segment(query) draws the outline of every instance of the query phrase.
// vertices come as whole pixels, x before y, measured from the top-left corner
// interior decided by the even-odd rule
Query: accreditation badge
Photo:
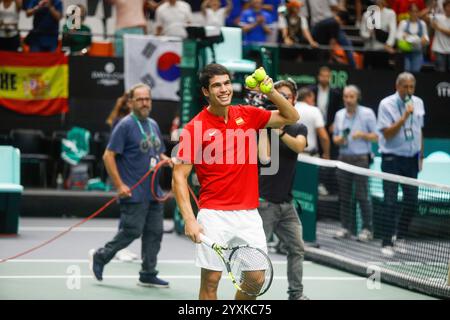
[[[405,128],[404,132],[405,134],[405,140],[408,141],[412,141],[414,139],[414,135],[412,129],[413,128]]]
[[[147,153],[149,151],[150,147],[150,143],[149,143],[148,139],[142,139],[140,143],[140,149],[143,153]]]

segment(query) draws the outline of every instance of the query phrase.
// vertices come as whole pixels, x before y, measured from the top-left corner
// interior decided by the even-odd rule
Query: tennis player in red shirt
[[[177,156],[178,160],[174,167],[172,185],[176,199],[185,223],[185,233],[197,246],[196,265],[201,268],[200,299],[217,299],[217,290],[224,266],[220,260],[212,250],[200,244],[200,233],[204,233],[207,237],[218,243],[231,246],[244,243],[267,251],[266,239],[261,218],[257,210],[259,203],[257,155],[257,143],[256,139],[258,131],[266,127],[278,128],[282,126],[296,123],[300,117],[292,104],[273,88],[273,80],[268,76],[262,81],[266,85],[272,85],[272,89],[266,95],[278,109],[273,111],[264,110],[253,106],[231,105],[233,90],[229,71],[220,64],[209,64],[202,71],[199,78],[202,91],[209,104],[186,125],[182,132]],[[187,180],[194,167],[200,184],[200,209],[196,218],[192,210]],[[237,291],[235,299],[252,299],[252,297]]]

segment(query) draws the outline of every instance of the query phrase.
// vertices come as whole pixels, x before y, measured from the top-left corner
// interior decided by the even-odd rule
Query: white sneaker
[[[362,242],[368,242],[372,240],[373,240],[373,235],[368,229],[364,229],[359,233],[358,238],[358,240]]]
[[[328,190],[326,188],[323,184],[319,184],[318,189],[319,196],[320,195],[325,196],[329,194]]]
[[[404,254],[406,254],[408,252],[406,248],[407,248],[406,243],[407,242],[403,239],[399,239],[394,242],[394,250],[399,253]]]
[[[337,231],[334,237],[334,238],[339,239],[350,238],[350,234],[348,230],[346,229],[341,230]]]
[[[125,262],[130,262],[138,259],[138,256],[134,253],[126,249],[123,249],[117,252],[115,257],[119,260]]]
[[[384,256],[389,257],[393,257],[395,254],[394,250],[392,246],[384,246],[386,247],[382,247],[381,252]]]

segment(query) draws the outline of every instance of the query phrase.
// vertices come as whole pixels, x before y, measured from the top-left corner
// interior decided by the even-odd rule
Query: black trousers
[[[417,211],[418,199],[418,189],[417,187],[404,184],[400,184],[403,194],[402,202],[398,202],[398,191],[399,183],[389,181],[383,179],[384,205],[384,210],[381,211],[382,235],[382,246],[392,246],[392,238],[395,234],[398,240],[407,237],[410,221]],[[411,157],[406,157],[389,154],[383,154],[381,168],[383,172],[390,173],[412,178],[417,178],[419,169],[419,159],[418,155]]]

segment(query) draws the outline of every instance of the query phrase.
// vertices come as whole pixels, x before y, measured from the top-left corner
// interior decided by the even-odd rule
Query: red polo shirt
[[[200,184],[200,208],[220,210],[245,210],[257,208],[259,196],[258,184],[257,149],[257,131],[264,128],[271,116],[271,112],[251,106],[229,106],[228,115],[228,122],[225,123],[224,118],[214,115],[205,108],[184,127],[180,139],[178,158],[182,160],[193,164]]]

